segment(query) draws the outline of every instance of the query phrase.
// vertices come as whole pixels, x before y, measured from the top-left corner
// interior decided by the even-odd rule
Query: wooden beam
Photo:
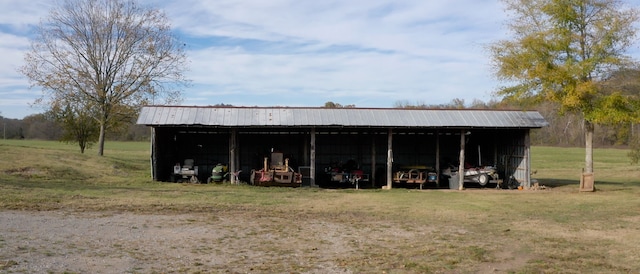
[[[371,134],[371,175],[369,179],[370,179],[371,183],[371,188],[375,188],[376,181],[375,183],[376,174],[376,144],[375,139],[376,135],[375,134]]]
[[[463,128],[460,132],[460,151],[459,160],[458,177],[458,182],[459,190],[463,190],[464,188],[464,176],[465,150],[466,140],[465,135],[465,131]]]
[[[387,161],[387,177],[387,189],[391,189],[392,187],[392,175],[393,155],[392,145],[393,141],[392,134],[393,133],[391,128],[389,128],[388,131],[388,140]]]
[[[525,168],[526,166],[525,178],[524,187],[529,188],[532,186],[531,183],[531,167],[530,142],[530,131],[531,130],[527,129],[525,130],[524,143],[525,150],[524,154]]]
[[[439,182],[440,174],[440,136],[439,131],[436,131],[436,153],[435,157],[436,157],[435,161],[436,179],[436,183],[439,188],[440,185],[440,180]]]
[[[231,184],[233,184],[237,183],[235,179],[236,179],[234,175],[236,171],[236,154],[237,130],[234,128],[232,128],[230,134],[229,157],[230,155],[229,164],[229,169],[230,175],[231,173],[230,180]]]
[[[310,186],[314,187],[315,186],[316,186],[315,178],[316,160],[316,130],[315,128],[311,128],[310,135]]]
[[[156,160],[157,152],[157,142],[156,138],[155,129],[154,127],[151,127],[151,135],[150,140],[151,138],[150,148],[151,174],[152,179],[155,181],[159,180],[158,179],[156,172],[157,158]]]

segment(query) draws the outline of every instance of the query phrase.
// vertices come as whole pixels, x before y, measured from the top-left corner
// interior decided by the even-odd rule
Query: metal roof
[[[191,106],[149,106],[143,107],[136,123],[151,126],[189,126],[222,127],[330,127],[338,126],[345,127],[383,127],[406,128],[426,127],[465,128],[540,128],[548,125],[545,119],[536,111],[479,110],[461,109],[452,110],[446,109],[400,109],[378,108],[304,108],[282,107],[213,107]]]

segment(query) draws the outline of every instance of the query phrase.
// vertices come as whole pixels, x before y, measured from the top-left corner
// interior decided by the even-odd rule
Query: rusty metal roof
[[[215,127],[315,127],[386,127],[405,128],[428,127],[436,128],[440,127],[449,128],[540,128],[548,125],[545,119],[536,111],[479,110],[461,109],[452,110],[444,109],[401,109],[379,108],[305,108],[283,107],[213,107],[191,106],[149,106],[143,107],[136,123],[151,126],[192,126]]]

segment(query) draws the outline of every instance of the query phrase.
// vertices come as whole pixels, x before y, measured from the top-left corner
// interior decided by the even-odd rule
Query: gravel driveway
[[[348,225],[317,220],[297,220],[281,216],[238,215],[212,216],[206,214],[156,215],[130,213],[78,212],[55,211],[43,212],[17,211],[0,211],[0,271],[7,272],[42,273],[50,272],[107,273],[137,273],[172,272],[195,273],[199,272],[256,273],[281,272],[298,273],[352,273],[343,266],[349,263],[348,255],[356,249],[365,248],[364,240],[376,232],[376,227],[365,224]],[[409,238],[420,236],[400,230],[393,232],[394,242],[400,237]],[[383,238],[380,243],[392,243]]]

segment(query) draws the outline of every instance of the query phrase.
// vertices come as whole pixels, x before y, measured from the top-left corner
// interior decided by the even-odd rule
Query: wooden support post
[[[463,190],[464,188],[464,176],[465,150],[466,140],[465,133],[466,133],[464,129],[463,128],[460,132],[460,153],[459,158],[458,179],[458,184],[459,190]]]
[[[387,189],[391,189],[392,187],[392,175],[393,155],[392,144],[393,142],[392,131],[391,127],[388,131],[388,141],[387,162],[387,177]]]
[[[525,148],[524,155],[525,166],[526,168],[524,186],[527,189],[531,187],[531,168],[530,141],[530,134],[528,128],[526,131],[525,129],[524,144]]]
[[[310,137],[310,186],[315,188],[316,184],[315,180],[316,158],[316,130],[315,128],[311,128]]]
[[[237,183],[236,180],[235,176],[236,168],[236,145],[237,131],[234,127],[230,132],[230,136],[229,155],[230,156],[229,163],[229,168],[228,172],[230,173],[230,180],[231,184],[233,184]]]
[[[375,134],[371,134],[371,175],[369,179],[370,179],[372,188],[375,188],[376,182],[375,183],[376,173],[376,151]]]
[[[151,126],[151,134],[150,138],[151,140],[150,149],[151,175],[152,179],[157,182],[158,178],[156,172],[156,166],[157,164],[156,155],[158,155],[156,150],[157,148],[157,143],[156,139],[155,128]]]
[[[440,137],[439,131],[436,131],[436,157],[435,161],[436,179],[436,183],[439,188],[440,185],[440,180],[439,182],[440,176]]]
[[[309,157],[310,145],[310,140],[309,140],[305,138],[303,144],[304,142],[303,149],[303,164],[304,166],[308,166],[310,162],[310,155]],[[309,142],[305,142],[308,141],[309,141]]]

